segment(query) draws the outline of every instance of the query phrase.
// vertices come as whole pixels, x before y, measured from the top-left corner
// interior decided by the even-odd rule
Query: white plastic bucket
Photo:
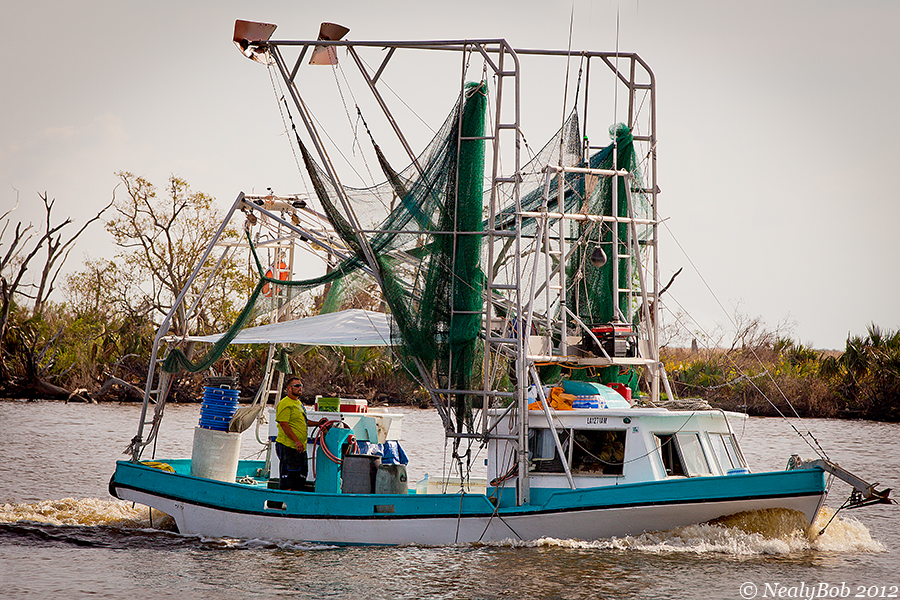
[[[191,467],[191,476],[228,482],[235,482],[239,457],[241,440],[241,433],[219,431],[195,426],[194,432]]]

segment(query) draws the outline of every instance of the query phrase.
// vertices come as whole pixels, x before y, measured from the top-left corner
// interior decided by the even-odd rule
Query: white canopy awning
[[[319,315],[285,322],[254,327],[242,330],[231,343],[236,344],[267,344],[271,343],[334,346],[391,346],[391,332],[392,320],[391,316],[383,313],[359,309],[350,309],[344,311]],[[223,333],[204,336],[189,336],[187,340],[214,343],[221,339]]]

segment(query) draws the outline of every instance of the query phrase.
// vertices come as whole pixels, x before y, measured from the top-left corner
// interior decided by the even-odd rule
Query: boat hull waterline
[[[290,540],[316,543],[389,545],[412,544],[435,545],[513,540],[535,540],[543,538],[593,540],[659,531],[705,522],[741,512],[777,508],[800,511],[812,523],[825,498],[825,473],[818,469],[681,479],[645,484],[630,484],[571,490],[554,490],[541,504],[495,508],[485,494],[325,494],[282,491],[256,486],[203,479],[120,461],[110,484],[110,493],[123,500],[139,503],[172,516],[181,534],[244,539]]]

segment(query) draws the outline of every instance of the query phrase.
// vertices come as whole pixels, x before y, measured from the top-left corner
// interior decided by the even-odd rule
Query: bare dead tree
[[[30,263],[48,239],[71,221],[67,220],[61,224],[50,228],[33,243],[33,247],[28,248],[29,243],[33,240],[35,234],[29,233],[33,227],[30,223],[25,227],[21,221],[16,225],[15,231],[5,254],[0,259],[0,379],[6,380],[8,375],[6,366],[4,342],[9,326],[9,318],[16,294],[22,294],[23,279]],[[8,229],[9,221],[4,224],[0,238],[0,247]]]
[[[32,224],[25,225],[19,220],[10,240],[4,241],[9,230],[11,209],[2,215],[3,224],[0,230],[0,251],[5,250],[0,257],[0,384],[9,380],[6,341],[10,326],[10,315],[18,295],[35,301],[31,314],[39,314],[75,241],[91,222],[95,221],[109,206],[105,208],[67,241],[63,241],[60,231],[73,221],[69,218],[54,226],[50,215],[55,201],[49,201],[46,192],[41,197],[45,205],[46,219],[42,234],[37,235]],[[48,252],[39,285],[33,286],[38,292],[33,295],[27,292],[31,284],[26,281],[25,276],[32,261],[45,247]],[[34,355],[25,360],[30,375]],[[29,351],[33,352],[35,348],[33,343]]]
[[[133,290],[152,311],[159,315],[167,314],[174,300],[188,282],[196,260],[216,230],[221,218],[211,196],[192,190],[186,181],[173,175],[168,179],[165,193],[157,196],[156,187],[146,179],[129,172],[118,172],[125,192],[114,204],[114,215],[105,225],[122,251],[117,257],[131,273],[140,276],[139,285],[132,286]],[[180,305],[172,318],[171,331],[185,334],[188,327],[187,306]],[[216,314],[224,313],[205,302],[198,305],[196,318],[202,323],[215,323]]]
[[[33,314],[38,315],[42,314],[45,302],[52,292],[57,278],[60,272],[77,240],[90,224],[100,219],[104,212],[112,206],[115,200],[116,187],[113,191],[112,200],[92,218],[86,221],[78,231],[67,240],[63,242],[62,235],[48,237],[46,246],[47,254],[34,300]],[[56,199],[48,200],[48,196],[45,192],[39,195],[44,203],[46,216],[46,230],[51,230],[51,211]],[[66,223],[72,222],[68,218]]]

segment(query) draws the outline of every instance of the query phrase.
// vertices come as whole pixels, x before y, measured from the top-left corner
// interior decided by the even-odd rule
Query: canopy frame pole
[[[234,214],[244,201],[244,193],[240,192],[199,260],[187,281],[160,325],[152,347],[148,375],[145,385],[141,414],[136,434],[125,453],[132,455],[132,462],[138,462],[144,448],[153,442],[157,435],[169,389],[170,377],[159,374],[159,384],[157,389],[153,390],[153,382],[159,367],[158,354],[161,340],[168,333],[172,318],[184,301],[184,299],[219,240],[224,233]],[[152,397],[156,405],[152,422],[146,422],[148,408]],[[142,439],[144,427],[148,424],[153,426],[146,442]]]

